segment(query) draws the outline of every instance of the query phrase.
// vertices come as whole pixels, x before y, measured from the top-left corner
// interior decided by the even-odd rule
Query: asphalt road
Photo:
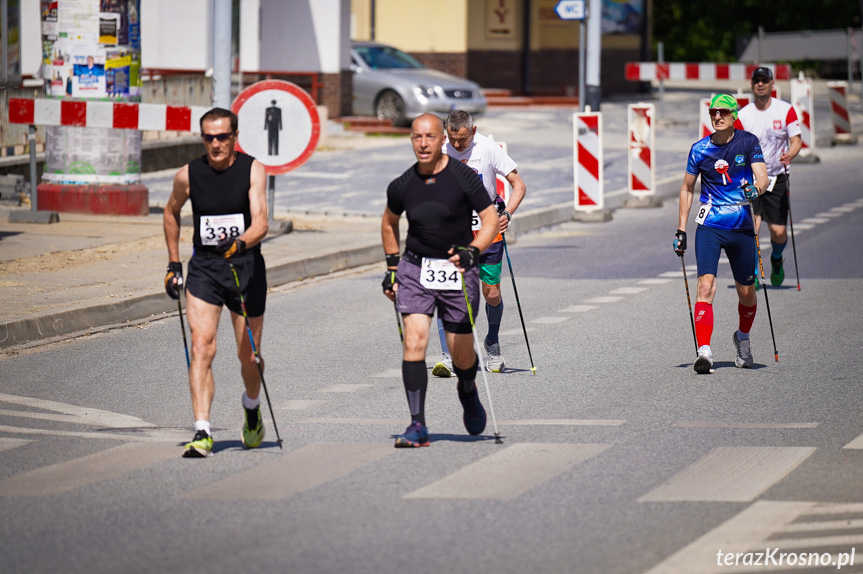
[[[796,166],[790,184],[802,289],[797,292],[791,245],[785,286],[767,291],[780,362],[776,363],[763,291],[753,332],[754,369],[735,369],[731,335],[736,326],[736,301],[727,263],[721,264],[714,336],[715,375],[694,374],[694,351],[680,262],[670,246],[677,219],[674,201],[659,209],[621,210],[606,224],[573,223],[521,236],[510,252],[537,375],[532,375],[509,276],[504,276],[503,348],[509,371],[487,375],[503,445],[494,444],[491,421],[482,437],[469,437],[463,429],[454,380],[431,379],[426,410],[433,445],[419,450],[395,450],[391,439],[409,423],[400,374],[400,347],[392,307],[380,292],[380,265],[270,292],[262,354],[284,450],[277,448],[271,420],[263,448],[244,452],[239,441],[241,384],[227,321],[224,317],[214,369],[218,387],[212,411],[216,455],[204,460],[181,459],[181,445],[193,435],[184,356],[177,316],[23,350],[0,360],[0,572],[264,572],[439,573],[462,572],[694,573],[767,571],[754,567],[717,565],[717,552],[745,552],[816,553],[828,563],[863,545],[863,429],[860,349],[863,342],[863,267],[859,251],[863,233],[859,147],[825,153],[822,163]],[[695,288],[694,255],[688,254],[690,290]],[[782,572],[822,571],[786,563]],[[841,572],[863,570],[863,553],[856,552],[856,565]],[[439,351],[432,342],[429,367]]]

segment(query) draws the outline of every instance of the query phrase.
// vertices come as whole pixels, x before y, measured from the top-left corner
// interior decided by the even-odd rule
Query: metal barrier
[[[0,110],[4,111],[0,116],[0,151],[0,155],[5,156],[28,153],[27,147],[29,126],[20,124],[10,123],[8,115],[5,111],[9,109],[9,99],[14,98],[29,98],[33,99],[44,96],[44,90],[40,88],[21,88],[0,90]],[[45,144],[45,127],[37,127],[37,151]]]

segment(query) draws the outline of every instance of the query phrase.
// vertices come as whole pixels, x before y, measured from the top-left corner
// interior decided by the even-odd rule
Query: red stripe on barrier
[[[790,80],[790,65],[781,65],[776,67],[775,74],[775,79],[780,80]]]
[[[586,205],[597,205],[595,201],[589,196],[579,187],[578,194],[579,192],[579,206]]]
[[[650,148],[643,146],[638,157],[648,168],[651,167],[651,160],[652,154]]]
[[[728,64],[716,64],[716,71],[715,75],[716,79],[721,79],[725,80],[729,79],[730,75],[730,69]]]
[[[633,190],[645,191],[649,188],[642,182],[633,174],[631,176],[631,184]]]
[[[699,65],[697,64],[689,63],[685,65],[685,79],[699,79]]]
[[[657,64],[656,68],[657,76],[656,76],[658,80],[665,80],[669,78],[670,73],[670,69],[669,64],[665,63]]]
[[[85,101],[69,101],[63,100],[61,104],[60,124],[66,126],[73,126],[86,127],[86,107],[87,105]]]
[[[35,102],[33,99],[11,98],[9,101],[9,110],[8,118],[10,123],[29,124],[35,124]]]
[[[115,103],[113,107],[113,127],[121,129],[138,129],[138,108],[137,104]]]
[[[166,113],[166,125],[165,129],[169,131],[191,131],[191,109],[187,107],[171,106],[167,106]]]
[[[640,65],[631,63],[625,63],[625,80],[636,81],[640,80]]]
[[[588,116],[583,116],[579,118],[593,133],[598,133],[598,115],[590,115]]]
[[[598,159],[594,156],[579,142],[578,145],[578,158],[579,164],[585,168],[594,178],[598,179],[599,173],[598,166],[599,168]]]

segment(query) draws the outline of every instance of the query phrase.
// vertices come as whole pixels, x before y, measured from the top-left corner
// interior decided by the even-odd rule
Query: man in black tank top
[[[212,369],[219,320],[224,304],[229,308],[236,338],[245,392],[242,399],[246,415],[241,438],[246,449],[259,446],[265,434],[260,411],[260,375],[251,343],[248,337],[236,283],[230,264],[235,268],[246,305],[249,324],[258,351],[260,347],[267,288],[265,264],[260,251],[260,243],[267,233],[266,173],[262,164],[253,158],[236,150],[238,117],[227,109],[214,108],[202,116],[200,122],[206,154],[181,168],[174,178],[173,191],[164,210],[164,228],[169,257],[168,271],[165,280],[166,292],[178,300],[182,286],[186,289],[187,314],[192,340],[189,380],[195,423],[194,439],[185,445],[183,457],[203,457],[211,454],[213,443],[210,424],[210,409],[215,387]],[[181,210],[187,200],[191,200],[194,225],[194,249],[185,283],[179,253]]]
[[[395,447],[417,447],[429,445],[424,409],[428,375],[425,360],[432,315],[436,311],[443,322],[455,372],[458,377],[457,391],[464,410],[463,423],[471,435],[482,434],[486,423],[486,416],[475,385],[478,361],[473,345],[471,324],[462,284],[462,276],[474,311],[479,300],[479,255],[489,247],[499,230],[499,217],[481,181],[470,168],[442,153],[444,127],[440,119],[432,114],[425,114],[412,121],[411,140],[417,163],[388,185],[387,204],[382,221],[382,238],[387,266],[383,287],[384,294],[396,303],[397,312],[402,314],[405,326],[402,371],[412,422],[404,433],[396,438]],[[406,214],[409,223],[404,256],[399,257],[399,221],[402,213]],[[479,214],[483,226],[474,239],[471,232],[471,217],[474,210]]]

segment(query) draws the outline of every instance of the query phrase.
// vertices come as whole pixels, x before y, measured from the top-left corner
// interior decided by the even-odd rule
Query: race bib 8
[[[700,204],[695,220],[698,225],[703,224],[712,207],[712,204]]]
[[[447,259],[422,258],[420,283],[426,288],[432,290],[459,290],[461,287],[459,273],[453,263]]]
[[[202,244],[206,246],[214,246],[219,243],[221,235],[225,235],[229,238],[239,237],[245,231],[243,214],[228,214],[230,215],[208,216],[201,216],[200,221],[200,232]]]

